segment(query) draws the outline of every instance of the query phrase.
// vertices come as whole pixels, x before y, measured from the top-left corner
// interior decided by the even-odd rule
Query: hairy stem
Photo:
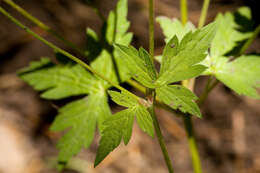
[[[201,12],[200,18],[199,21],[198,28],[202,28],[204,25],[206,20],[208,9],[210,2],[210,0],[204,0],[203,5]]]
[[[0,13],[1,13],[11,20],[12,22],[33,36],[37,39],[44,43],[46,45],[50,47],[55,51],[60,53],[64,55],[77,63],[81,65],[97,76],[106,81],[114,87],[122,91],[126,92],[134,98],[139,100],[140,98],[119,85],[115,83],[92,68],[83,61],[69,53],[53,44],[37,34],[24,25],[11,15],[5,10],[1,7],[0,8]]]
[[[187,0],[181,0],[180,4],[181,8],[181,20],[183,25],[185,25],[187,23],[188,17],[187,4]]]

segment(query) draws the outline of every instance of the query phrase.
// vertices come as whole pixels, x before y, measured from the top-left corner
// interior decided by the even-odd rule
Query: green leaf
[[[157,17],[156,20],[160,25],[163,31],[164,36],[166,37],[165,39],[166,43],[172,38],[176,35],[179,40],[183,40],[182,39],[188,32],[193,31],[195,30],[195,26],[190,22],[186,22],[188,23],[184,25],[177,19],[171,19],[167,17],[163,16],[159,16],[161,17]]]
[[[139,104],[138,101],[139,100],[137,100],[132,97],[127,94],[129,93],[121,92],[122,93],[115,91],[109,90],[108,92],[113,101],[119,105],[126,107],[134,107]]]
[[[147,107],[141,106],[136,107],[133,111],[134,112],[136,116],[137,122],[139,126],[142,130],[143,131],[145,132],[152,137],[154,136],[153,122],[152,118],[150,114],[146,108]]]
[[[153,137],[154,135],[153,125],[153,121],[149,113],[145,107],[140,105],[136,105],[136,106],[128,108],[128,109],[121,111],[110,117],[104,122],[105,127],[101,134],[101,138],[96,156],[95,162],[95,166],[96,166],[111,152],[117,147],[118,147],[122,139],[124,140],[125,145],[127,145],[131,137],[132,133],[133,124],[134,118],[136,115],[138,125],[143,131],[147,133],[151,136]],[[111,94],[115,96],[115,91]],[[118,94],[116,97],[112,97],[117,99]],[[121,95],[125,95],[123,94],[121,93]]]
[[[198,117],[202,117],[201,113],[199,108],[195,102],[196,99],[197,101],[197,98],[191,91],[184,87],[180,85],[167,85],[156,89],[156,93],[160,100],[161,100],[166,104],[170,106],[170,107],[174,109],[178,109],[184,113],[189,113]]]
[[[103,122],[111,114],[109,106],[107,102],[107,95],[103,92],[91,94],[87,97],[77,101],[68,104],[59,110],[59,113],[51,127],[51,131],[61,131],[65,130],[69,128],[69,130],[60,140],[58,144],[58,148],[60,149],[58,160],[59,158],[59,163],[61,167],[65,165],[70,158],[79,152],[83,147],[88,148],[93,140],[96,128],[97,122],[101,131],[104,127]]]
[[[91,67],[108,78],[112,81],[114,82],[118,82],[117,77],[116,71],[115,70],[114,65],[111,54],[106,50],[102,50],[102,51],[98,58],[97,58],[91,63]],[[111,85],[105,81],[103,79],[102,81],[103,85],[107,87],[105,88],[109,88]]]
[[[97,79],[94,77],[87,71],[79,65],[55,65],[51,63],[44,68],[40,68],[39,64],[46,65],[42,60],[39,62],[33,62],[30,67],[22,70],[23,73],[20,73],[20,77],[25,81],[31,85],[35,90],[44,92],[41,95],[42,98],[51,99],[60,99],[72,96],[91,93],[90,92],[95,89],[92,88],[93,84],[97,82]],[[48,62],[45,59],[44,62]]]
[[[128,70],[124,65],[124,61],[120,55],[117,51],[113,49],[113,43],[117,43],[128,46],[132,39],[133,34],[128,32],[127,31],[130,25],[130,24],[127,20],[127,0],[120,0],[117,4],[116,9],[110,12],[107,21],[104,26],[104,33],[100,39],[97,36],[95,32],[89,29],[87,31],[87,37],[90,47],[88,47],[87,52],[91,53],[89,59],[94,60],[91,65],[94,69],[105,75],[107,77],[111,79],[115,82],[123,82],[127,80],[131,77]]]
[[[130,109],[126,109],[117,113],[110,118],[104,122],[105,126],[104,130],[102,131],[101,138],[97,152],[94,166],[96,167],[105,157],[119,145],[123,137],[125,144],[127,144],[128,143],[131,137],[133,124],[134,117],[132,112]]]
[[[233,61],[229,62],[227,58],[220,58],[223,60],[218,62],[222,62],[221,65],[217,66],[215,73],[216,77],[227,86],[236,92],[236,93],[248,96],[253,98],[260,99],[260,96],[256,89],[256,88],[260,88],[260,56],[253,55],[250,55],[246,56],[242,56]]]
[[[196,30],[194,33],[190,32],[186,34],[180,43],[179,42],[177,37],[175,36],[169,41],[164,49],[161,68],[160,70],[159,77],[156,82],[156,85],[162,86],[163,85],[195,77],[201,74],[206,68],[203,66],[198,64],[206,58],[206,52],[211,42],[214,37],[216,29],[216,23],[212,23],[200,29]]]
[[[119,92],[110,90],[108,92],[114,102],[122,106],[129,108],[131,111],[131,113],[137,117],[137,121],[139,126],[143,131],[147,133],[151,136],[153,136],[153,121],[149,113],[144,105],[143,105],[147,101],[143,100],[142,101],[143,104],[140,103],[141,101],[135,99],[129,96],[127,93],[123,92]]]
[[[86,39],[87,45],[86,47],[85,54],[87,57],[88,61],[90,61],[90,62],[96,59],[100,54],[102,50],[102,44],[101,44],[97,35],[91,28],[87,28],[86,33],[87,37]]]
[[[126,45],[129,45],[132,39],[133,34],[131,33],[127,33],[127,31],[130,25],[130,22],[127,21],[127,15],[128,11],[127,4],[127,0],[119,0],[118,2],[115,10],[110,12],[108,17],[107,24],[106,39],[110,45],[113,45],[114,43]]]
[[[25,75],[23,74],[27,73],[43,68],[47,66],[52,66],[54,65],[49,58],[45,57],[44,57],[39,60],[41,61],[32,61],[29,66],[22,69],[18,71],[19,76],[20,75]]]
[[[125,92],[118,92],[109,90],[111,91],[108,92],[111,97],[113,101],[122,106],[127,107],[127,109],[119,112],[105,120],[104,125],[105,126],[101,134],[101,138],[98,149],[95,161],[95,167],[111,152],[119,145],[123,138],[125,145],[127,145],[131,137],[132,133],[133,124],[134,118],[136,115],[137,122],[140,128],[149,135],[153,137],[154,136],[153,121],[147,109],[136,100],[131,97]]]
[[[242,7],[237,10],[237,11],[232,13],[228,12],[223,15],[224,14],[219,14],[215,20],[218,25],[218,27],[215,38],[213,39],[211,47],[211,55],[212,57],[216,57],[224,55],[230,53],[233,51],[233,56],[236,52],[235,53],[234,51],[239,51],[243,42],[246,40],[252,35],[253,27],[253,23],[251,17],[250,9],[247,7]],[[236,48],[237,50],[232,50]]]
[[[125,62],[126,65],[134,79],[136,80],[145,86],[149,88],[153,88],[155,87],[154,84],[153,84],[156,79],[156,74],[155,69],[149,55],[144,49],[140,48],[139,52],[133,47],[132,46],[128,47],[122,45],[116,44],[115,47],[121,53],[123,58],[124,58]]]

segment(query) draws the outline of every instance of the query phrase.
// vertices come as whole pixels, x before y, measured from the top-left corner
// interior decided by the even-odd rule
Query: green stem
[[[30,14],[14,2],[11,0],[2,0],[5,2],[15,9],[26,18],[35,24],[39,27],[55,37],[62,41],[68,46],[72,48],[74,50],[79,53],[83,56],[86,56],[83,50],[79,48],[74,44],[66,39],[61,35],[52,29],[41,21]],[[126,82],[128,83],[134,87],[141,91],[145,90],[145,88],[141,85],[130,79]],[[98,15],[99,16],[101,20],[105,21],[105,17],[101,14],[99,10],[91,4],[90,6],[91,6]]]
[[[153,122],[157,137],[158,141],[160,145],[161,150],[163,154],[165,162],[167,166],[169,173],[174,173],[173,167],[167,150],[166,147],[161,131],[158,120],[155,113],[155,104],[156,94],[154,90],[147,88],[146,90],[146,94],[148,101],[148,103],[151,103],[151,105],[152,106],[148,107],[148,110],[153,119]],[[149,54],[150,52],[152,63],[154,59],[154,0],[149,0]]]
[[[149,0],[149,52],[151,56],[152,62],[154,58],[154,0]]]
[[[81,65],[97,76],[106,81],[114,87],[124,92],[126,92],[134,98],[139,100],[140,98],[127,90],[119,85],[115,83],[100,73],[93,69],[83,61],[67,52],[64,50],[58,47],[52,43],[43,38],[31,30],[16,19],[5,10],[1,7],[0,8],[0,12],[8,18],[14,23],[21,28],[42,42],[46,45],[54,49],[54,51],[58,52],[64,55],[74,61]]]
[[[260,31],[260,25],[258,25],[256,29],[255,29],[253,34],[250,39],[247,40],[247,41],[243,46],[240,51],[240,55],[244,54],[245,52],[255,39],[259,33]]]
[[[190,151],[192,156],[192,160],[193,168],[195,173],[202,173],[201,163],[197,146],[195,137],[193,131],[193,127],[192,122],[191,115],[186,115],[184,116],[183,117],[185,126],[185,130],[188,137],[188,142]]]
[[[219,82],[220,81],[216,80],[211,84],[210,84],[212,80],[213,76],[209,76],[211,77],[209,78],[206,86],[202,94],[198,100],[197,102],[200,107],[205,101],[211,91],[216,87]]]
[[[155,130],[160,147],[164,157],[165,162],[167,166],[169,173],[174,173],[174,172],[171,160],[170,159],[168,152],[166,148],[165,142],[162,134],[161,131],[158,120],[155,113],[154,108],[154,100],[153,102],[152,100],[153,104],[148,108],[148,110],[151,115],[153,119],[153,122]],[[155,93],[153,93],[153,100],[155,99]]]
[[[54,36],[63,42],[68,46],[72,48],[74,50],[82,55],[86,55],[83,53],[85,52],[80,49],[74,44],[55,31],[45,24],[43,23],[39,20],[30,14],[25,10],[11,0],[2,0],[6,3],[15,9],[26,18],[35,24],[42,29]]]
[[[208,9],[210,2],[210,0],[204,0],[202,9],[199,21],[198,28],[202,28],[204,25],[206,20]]]
[[[187,134],[189,147],[191,155],[192,163],[194,171],[194,173],[202,173],[201,163],[199,153],[198,151],[193,128],[192,123],[191,115],[188,115],[184,114],[183,117],[186,134]],[[184,25],[186,24],[188,19],[187,8],[187,4],[186,0],[181,0],[181,14],[182,24]],[[193,91],[195,82],[195,79],[189,79],[191,80],[186,80],[182,81],[182,84],[186,87]]]
[[[185,25],[187,23],[188,17],[187,4],[187,0],[181,0],[180,7],[181,5],[181,20],[183,25]]]

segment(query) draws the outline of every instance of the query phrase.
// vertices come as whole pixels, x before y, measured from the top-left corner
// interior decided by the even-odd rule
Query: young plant
[[[170,19],[166,17],[156,17],[162,28],[165,38],[166,45],[161,56],[157,56],[156,60],[161,63],[160,72],[154,67],[154,21],[153,0],[149,0],[150,44],[149,54],[143,47],[138,50],[130,45],[133,33],[127,32],[130,24],[127,20],[127,0],[119,0],[115,9],[111,11],[106,20],[96,9],[90,1],[87,2],[94,8],[104,22],[101,32],[97,34],[88,27],[86,31],[87,50],[80,49],[21,8],[11,0],[2,0],[13,7],[25,17],[67,44],[86,57],[83,61],[54,45],[30,30],[1,7],[0,12],[16,24],[54,50],[58,64],[53,63],[49,58],[44,57],[39,61],[33,62],[27,67],[19,71],[19,76],[36,90],[42,92],[41,97],[47,99],[55,100],[67,98],[73,96],[83,96],[82,98],[72,102],[59,109],[59,113],[49,130],[56,131],[63,131],[68,129],[67,133],[61,138],[58,144],[59,151],[59,169],[62,169],[73,156],[80,152],[82,148],[87,148],[91,145],[97,126],[101,137],[94,165],[96,166],[123,141],[126,146],[131,138],[133,125],[135,118],[142,131],[153,137],[155,132],[169,171],[174,173],[171,160],[166,149],[157,118],[154,111],[156,102],[184,117],[185,127],[189,140],[189,144],[195,173],[202,172],[196,144],[193,134],[191,115],[202,117],[200,110],[197,103],[202,104],[209,93],[216,85],[220,81],[237,93],[260,99],[256,89],[260,87],[260,60],[259,55],[244,55],[244,52],[260,31],[259,25],[254,31],[249,8],[243,7],[233,13],[219,14],[214,22],[204,27],[209,0],[205,0],[198,29],[191,22],[187,22],[187,0],[181,0],[182,22],[177,19]],[[201,75],[206,75],[210,76],[204,92],[199,98],[190,90],[194,87],[194,78]],[[147,94],[145,98],[140,98],[121,86],[125,81]],[[112,115],[108,100],[108,95],[117,104],[127,108]],[[243,27],[246,22],[247,29]],[[182,81],[183,85],[178,84]]]

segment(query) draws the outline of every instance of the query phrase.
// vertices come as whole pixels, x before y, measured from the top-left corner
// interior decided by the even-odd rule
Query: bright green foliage
[[[190,22],[186,22],[188,23],[184,25],[177,19],[171,19],[167,17],[163,16],[159,16],[161,17],[157,17],[156,20],[160,25],[163,31],[164,36],[166,37],[165,39],[166,43],[170,40],[176,35],[178,39],[178,40],[182,40],[182,39],[188,32],[193,31],[195,30],[195,26]]]
[[[38,62],[32,62],[29,67],[21,70],[20,75],[21,78],[32,86],[33,86],[35,90],[44,91],[41,95],[42,98],[51,99],[60,99],[72,96],[84,94],[88,94],[92,88],[97,79],[94,77],[82,67],[79,65],[55,65],[45,58]]]
[[[128,70],[124,66],[124,62],[122,58],[118,53],[118,52],[113,49],[113,44],[117,43],[128,46],[132,39],[133,34],[127,31],[130,25],[130,24],[127,20],[127,0],[119,0],[115,10],[111,11],[108,17],[107,21],[104,25],[101,37],[99,38],[96,33],[92,30],[88,28],[87,31],[87,47],[86,54],[91,62],[92,60],[91,66],[115,82],[123,82],[127,80],[131,77]]]
[[[108,17],[107,25],[106,38],[109,44],[111,44],[111,45],[115,43],[119,44],[128,45],[131,41],[133,33],[127,33],[127,31],[130,25],[130,22],[127,21],[127,11],[128,13],[127,6],[127,0],[119,0],[115,10],[110,12],[109,16]]]
[[[58,144],[58,148],[60,149],[58,160],[59,158],[59,165],[61,169],[66,163],[69,159],[80,151],[82,147],[88,148],[92,142],[95,134],[96,125],[98,121],[100,131],[103,129],[103,123],[106,118],[111,114],[109,106],[107,101],[107,97],[103,90],[98,93],[91,94],[87,97],[77,101],[70,103],[59,110],[59,113],[57,117],[51,127],[51,131],[61,131],[65,130],[69,128],[69,130],[60,140]]]
[[[29,66],[22,69],[17,73],[19,74],[28,73],[32,71],[36,70],[40,68],[44,68],[42,67],[53,65],[50,60],[49,58],[45,57],[44,57],[39,60],[41,61],[32,61]]]
[[[158,96],[160,100],[161,100],[166,104],[170,106],[170,107],[174,109],[178,109],[185,113],[191,113],[189,114],[195,115],[202,118],[199,107],[197,105],[194,101],[197,100],[197,97],[188,89],[182,86],[178,85],[167,85],[156,89],[157,96]]]
[[[197,116],[202,117],[200,110],[196,103],[197,97],[188,89],[180,85],[173,85],[173,83],[196,77],[203,73],[207,67],[201,64],[206,64],[208,67],[207,74],[214,75],[227,86],[238,93],[255,98],[260,98],[256,89],[260,87],[260,57],[255,55],[240,57],[230,62],[227,56],[236,55],[242,43],[252,35],[251,15],[248,8],[240,8],[237,12],[218,15],[215,22],[197,30],[190,22],[183,26],[177,19],[173,20],[165,17],[158,17],[157,20],[160,24],[166,37],[166,45],[161,56],[161,67],[158,75],[153,63],[152,58],[146,50],[142,48],[138,50],[129,45],[134,34],[127,32],[130,25],[127,19],[127,0],[119,0],[115,10],[110,12],[99,36],[91,28],[86,29],[87,41],[87,47],[85,53],[92,68],[116,83],[124,82],[132,77],[147,88],[153,89],[160,100],[174,109]],[[66,57],[57,54],[58,65],[53,63],[46,57],[37,62],[32,62],[29,67],[22,69],[19,74],[21,78],[32,86],[35,90],[40,91],[43,98],[56,100],[81,95],[85,97],[70,103],[59,109],[59,113],[51,127],[51,131],[68,131],[58,142],[59,154],[59,163],[60,169],[75,155],[83,148],[88,148],[93,140],[97,126],[101,134],[101,138],[98,149],[95,162],[96,166],[123,141],[126,146],[130,142],[135,117],[139,127],[150,136],[154,136],[153,120],[147,109],[152,104],[143,99],[137,100],[126,92],[108,91],[113,101],[127,109],[112,115],[108,103],[106,90],[112,87],[109,83],[90,73],[81,66],[68,61]],[[211,52],[207,51],[211,46]]]
[[[121,93],[114,91],[108,91],[113,101],[122,106],[127,107],[127,109],[119,112],[112,116],[107,119],[104,123],[105,127],[101,134],[101,138],[98,149],[95,162],[95,167],[112,151],[119,145],[122,139],[126,145],[127,145],[131,137],[134,118],[136,115],[137,122],[140,128],[151,136],[155,135],[154,134],[153,125],[153,121],[147,109],[136,100],[132,98],[126,93]]]
[[[111,91],[108,91],[110,96],[114,102],[118,104],[119,105],[126,107],[134,107],[139,104],[137,100],[133,98],[126,93],[125,92],[121,93],[115,91],[109,90]]]
[[[252,29],[253,24],[251,20],[251,16],[250,9],[247,7],[243,7],[238,9],[238,11],[232,13],[228,12],[223,15],[224,14],[218,14],[216,21],[218,27],[215,38],[213,39],[210,52],[211,52],[211,56],[215,58],[215,57],[222,56],[226,54],[230,54],[234,55],[237,51],[232,49],[237,49],[239,50],[241,43],[252,35]]]
[[[127,144],[130,138],[131,138],[133,122],[134,121],[134,117],[132,114],[131,110],[127,109],[117,113],[110,118],[106,121],[104,123],[105,127],[106,126],[102,132],[102,134],[101,139],[99,143],[99,147],[97,152],[94,166],[96,166],[112,151],[121,143],[122,138],[124,139],[124,143]]]
[[[114,91],[109,91],[109,95],[110,95],[113,101],[122,106],[126,107],[131,110],[132,114],[135,115],[136,115],[137,121],[138,124],[143,131],[147,133],[151,136],[153,136],[153,121],[149,113],[144,105],[148,105],[147,104],[145,100],[139,101],[140,100],[136,100],[131,97],[126,93],[122,92],[121,93]],[[143,103],[140,103],[141,102]]]
[[[125,63],[126,65],[134,79],[136,80],[145,86],[149,88],[155,88],[154,83],[156,79],[156,71],[150,57],[149,53],[148,53],[142,48],[139,49],[139,51],[135,49],[135,48],[131,46],[129,47],[117,44],[115,46],[117,50],[121,52],[123,59],[124,57]]]
[[[44,58],[37,62],[32,62],[30,66],[20,71],[20,77],[34,87],[37,91],[43,91],[42,97],[48,99],[60,99],[72,96],[89,94],[88,96],[80,100],[75,101],[66,105],[59,110],[59,114],[56,118],[51,128],[54,131],[59,131],[69,129],[69,130],[61,139],[58,144],[58,148],[60,149],[59,158],[60,168],[62,168],[72,156],[78,153],[81,149],[83,147],[87,148],[92,142],[95,132],[97,122],[100,130],[103,130],[103,121],[111,114],[106,95],[104,82],[95,77],[79,65],[72,64],[62,65],[63,64],[57,65],[53,64],[49,59]]]
[[[223,59],[218,61],[220,62],[221,60],[221,65],[219,65],[215,72],[216,77],[222,82],[237,93],[245,95],[253,98],[257,98],[260,99],[260,96],[257,91],[256,88],[260,88],[260,56],[253,55],[249,55],[247,56],[242,56],[233,61],[229,62],[227,58],[221,58]]]
[[[194,33],[190,32],[184,36],[180,43],[179,42],[177,37],[175,36],[168,42],[164,50],[163,54],[161,67],[159,77],[156,82],[156,84],[161,86],[167,84],[171,83],[176,82],[198,76],[205,70],[205,67],[201,65],[198,65],[198,63],[204,60],[206,56],[206,52],[209,47],[211,42],[214,37],[216,29],[216,23],[212,23],[200,29],[196,30]]]
[[[249,38],[252,34],[252,24],[250,10],[246,7],[242,7],[237,11],[233,13],[228,12],[225,15],[219,14],[216,20],[218,27],[217,31],[216,36],[213,40],[210,53],[205,64],[207,64],[209,68],[205,74],[213,75],[227,86],[239,94],[245,95],[254,98],[260,98],[259,94],[257,93],[256,88],[260,87],[259,83],[260,79],[260,63],[259,56],[256,55],[242,56],[232,61],[229,61],[229,57],[236,56],[244,42],[243,41]]]
[[[82,67],[73,63],[66,57],[57,54],[57,59],[61,64],[57,65],[51,62],[48,58],[44,58],[37,62],[32,62],[30,66],[21,70],[20,74],[21,78],[32,86],[38,91],[42,91],[42,97],[48,99],[61,99],[73,96],[80,95],[85,96],[84,98],[70,103],[66,105],[59,110],[59,115],[57,116],[51,129],[55,131],[58,131],[69,130],[61,139],[58,144],[58,148],[60,149],[59,158],[60,168],[62,168],[72,156],[78,153],[83,147],[88,148],[92,142],[95,132],[97,123],[100,131],[102,131],[104,127],[103,121],[111,114],[107,99],[106,90],[112,86],[105,81],[95,76],[87,71]],[[105,23],[100,36],[97,35],[94,31],[89,28],[86,30],[87,40],[87,47],[85,53],[88,58],[87,61],[90,62],[91,67],[111,80],[118,83],[126,80],[131,77],[127,68],[125,68],[123,59],[119,55],[113,48],[113,43],[119,43],[127,46],[132,41],[132,33],[127,32],[130,24],[127,20],[127,0],[119,0],[115,10],[110,12],[108,19]]]

